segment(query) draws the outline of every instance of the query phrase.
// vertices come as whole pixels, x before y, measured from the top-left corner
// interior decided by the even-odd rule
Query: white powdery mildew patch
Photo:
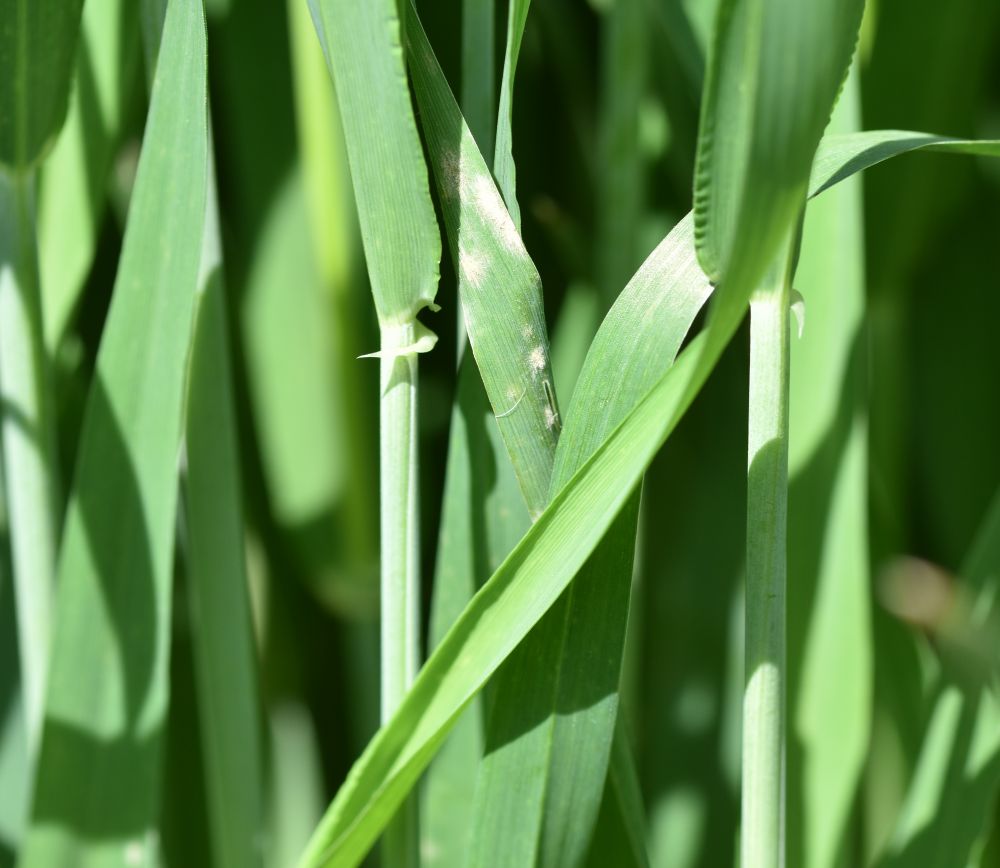
[[[506,249],[526,259],[527,254],[520,236],[499,194],[490,178],[484,175],[479,175],[472,181],[471,198],[476,209]]]
[[[551,407],[547,406],[544,409],[544,420],[546,429],[551,430],[556,427],[559,421],[558,414]]]
[[[459,267],[463,278],[474,288],[480,288],[487,271],[488,263],[486,257],[478,251],[459,248]]]
[[[535,331],[533,326],[529,323],[526,323],[521,330],[522,337],[526,340],[530,341],[534,339],[535,335]]]
[[[527,362],[533,379],[546,368],[546,358],[543,346],[539,345],[529,351],[527,358]]]

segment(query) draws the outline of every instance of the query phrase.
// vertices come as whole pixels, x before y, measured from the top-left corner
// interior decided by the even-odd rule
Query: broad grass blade
[[[167,702],[171,572],[177,490],[176,469],[182,426],[183,388],[198,277],[206,193],[207,147],[205,30],[201,4],[195,0],[172,0],[168,9],[161,52],[115,288],[88,401],[60,559],[56,627],[32,825],[19,859],[23,866],[63,864],[119,865],[127,855],[140,861],[150,858],[155,845],[161,739]]]
[[[619,713],[616,726],[611,759],[600,810],[585,864],[594,868],[614,864],[622,867],[649,868],[649,859],[646,849],[646,838],[642,794],[626,732]]]

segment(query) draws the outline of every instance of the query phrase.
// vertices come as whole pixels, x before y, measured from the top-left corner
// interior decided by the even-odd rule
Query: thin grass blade
[[[510,0],[508,7],[507,34],[496,127],[495,150],[493,167],[498,186],[502,192],[507,209],[515,226],[520,226],[520,211],[516,196],[516,170],[512,151],[513,145],[512,136],[514,81],[525,26],[531,0]]]
[[[210,167],[200,279],[188,381],[186,432],[187,477],[184,489],[187,512],[188,583],[197,702],[205,767],[212,863],[221,868],[260,865],[263,782],[256,661],[245,565],[241,491],[220,234],[212,160]]]

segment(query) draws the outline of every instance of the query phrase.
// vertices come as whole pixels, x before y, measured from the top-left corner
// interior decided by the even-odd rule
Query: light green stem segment
[[[791,260],[786,249],[751,300],[751,325],[748,462],[745,689],[743,711],[742,839],[742,868],[777,868],[784,865],[784,768],[786,664],[786,610],[789,351],[789,327]]]
[[[381,720],[383,724],[389,721],[412,684],[419,665],[419,605],[420,601],[417,418],[417,354],[412,348],[416,341],[414,325],[382,327],[381,351],[380,455],[381,471]],[[418,868],[418,830],[416,798],[411,795],[401,807],[395,819],[386,830],[384,842],[385,864],[401,868]]]
[[[34,758],[40,735],[52,618],[57,532],[57,478],[53,410],[51,402],[49,365],[44,344],[32,197],[33,174],[25,171],[11,176],[0,170],[0,406],[2,410],[2,440],[7,502],[10,518],[11,546],[29,753]]]

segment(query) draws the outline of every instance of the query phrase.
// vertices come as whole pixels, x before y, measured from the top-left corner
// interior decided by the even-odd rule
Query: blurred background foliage
[[[355,358],[376,348],[378,340],[331,86],[304,0],[210,0],[207,5],[210,94],[232,342],[253,613],[260,650],[272,864],[289,865],[377,723],[378,667],[377,363]],[[883,568],[901,553],[958,570],[1000,480],[1000,284],[1000,172],[985,161],[906,157],[867,174],[864,183],[870,443],[869,476],[874,699],[864,780],[852,802],[842,864],[860,864],[881,849],[896,822],[935,698],[928,673],[926,637],[887,612],[876,594]],[[528,17],[517,76],[513,137],[525,242],[542,276],[558,385],[564,408],[590,339],[611,302],[647,254],[691,205],[691,177],[712,0],[536,0]],[[730,864],[736,851],[742,630],[739,590],[744,562],[747,339],[741,334],[646,477],[622,697],[646,804],[651,863],[681,868]],[[84,114],[89,80],[102,105],[86,139],[101,152],[76,209],[45,196],[61,165],[54,156],[43,174],[39,208],[41,266],[47,306],[65,319],[48,325],[57,368],[63,478],[70,479],[85,397],[113,283],[147,100],[137,4],[106,2],[103,22],[87,0],[81,64],[72,111]],[[870,0],[858,58],[862,128],[916,129],[969,138],[1000,138],[1000,8],[995,1]],[[198,865],[208,851],[183,558],[175,582],[174,644],[162,832],[168,862]],[[451,409],[456,391],[456,283],[446,256],[433,326],[442,341],[421,363],[422,574],[434,577]],[[5,570],[0,641],[0,864],[10,863],[20,826],[21,728],[9,579]],[[455,94],[461,93],[461,0],[423,0],[418,10]],[[496,57],[502,60],[505,4],[497,4]],[[1000,865],[996,832],[985,857]],[[102,68],[115,86],[99,88]]]

